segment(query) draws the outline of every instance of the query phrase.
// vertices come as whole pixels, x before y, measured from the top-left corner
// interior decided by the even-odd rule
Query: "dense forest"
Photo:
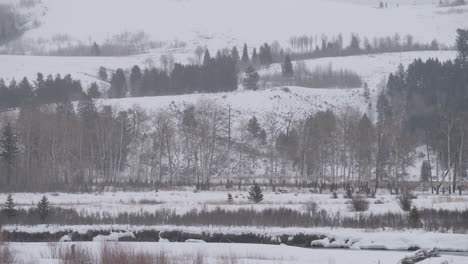
[[[17,112],[3,113],[0,137],[2,188],[6,190],[87,190],[112,184],[156,186],[183,185],[194,185],[199,189],[206,189],[219,183],[230,187],[255,181],[274,186],[294,184],[319,188],[343,186],[360,188],[373,193],[377,187],[386,187],[398,192],[418,154],[415,147],[425,146],[423,156],[428,160],[421,165],[421,180],[432,183],[436,192],[450,182],[450,190],[454,191],[466,174],[468,144],[464,138],[467,128],[468,82],[468,31],[459,30],[457,39],[458,57],[455,61],[440,62],[432,59],[425,62],[418,59],[406,68],[402,66],[390,76],[376,103],[377,115],[375,119],[354,109],[346,109],[341,113],[323,111],[311,114],[306,118],[279,116],[274,111],[257,117],[235,114],[230,108],[208,100],[191,105],[164,108],[154,112],[147,112],[137,107],[124,111],[115,107],[100,105],[88,96],[82,96],[75,105],[69,95],[82,93],[77,82],[69,78],[48,78],[44,81],[36,81],[34,89],[21,82],[16,89],[22,87],[37,100],[51,92],[55,95],[54,84],[66,83],[70,88],[58,103],[38,104],[23,102]],[[182,72],[191,78],[198,78],[211,68],[210,63],[231,62],[231,58],[220,56],[197,66],[175,66],[169,79],[179,76],[174,72]],[[144,76],[158,71],[143,71],[140,78],[134,78],[138,71],[133,69],[129,82],[140,83],[144,92]],[[197,89],[201,86],[185,86],[185,89]],[[110,82],[117,85],[115,73]],[[284,74],[289,74],[289,66],[285,65]],[[214,88],[217,80],[211,79]],[[128,93],[141,92],[131,89]]]

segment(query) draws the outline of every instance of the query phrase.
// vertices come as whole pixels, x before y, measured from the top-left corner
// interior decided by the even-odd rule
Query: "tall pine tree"
[[[242,57],[241,60],[243,63],[248,64],[250,61],[249,57],[247,44],[244,44]]]
[[[3,163],[5,164],[7,171],[6,173],[7,185],[9,185],[11,181],[12,172],[17,155],[19,151],[18,142],[16,134],[10,123],[8,123],[3,127],[0,139],[0,157]]]
[[[132,68],[130,76],[131,96],[136,97],[141,96],[142,94],[142,73],[140,68],[138,68],[140,67],[136,65]]]
[[[294,73],[293,67],[290,56],[288,55],[286,55],[284,62],[282,65],[282,73],[283,77],[288,78],[289,78],[293,77]]]
[[[10,193],[7,197],[7,199],[4,207],[3,212],[8,219],[11,219],[15,217],[17,212],[15,206],[16,206],[13,199],[11,194]]]
[[[109,97],[112,98],[120,98],[125,97],[127,91],[126,78],[123,70],[121,69],[117,69],[117,71],[113,75],[111,79],[111,84]]]

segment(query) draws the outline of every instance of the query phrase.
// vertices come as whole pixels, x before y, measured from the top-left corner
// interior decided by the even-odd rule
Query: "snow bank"
[[[398,231],[349,229],[340,228],[336,229],[328,228],[270,228],[238,227],[188,226],[184,227],[178,226],[127,226],[123,225],[105,226],[50,226],[42,225],[40,226],[4,226],[3,230],[10,232],[25,232],[34,233],[47,232],[51,233],[62,232],[77,232],[85,235],[89,230],[98,231],[115,231],[107,236],[97,236],[94,241],[118,241],[126,238],[135,239],[133,232],[146,231],[150,230],[162,232],[179,231],[189,235],[204,235],[209,236],[215,234],[233,235],[252,234],[262,237],[270,238],[268,241],[278,241],[278,244],[287,242],[280,239],[286,236],[290,241],[294,235],[301,235],[320,237],[327,237],[321,240],[314,239],[309,245],[322,246],[326,248],[376,249],[389,250],[406,250],[418,248],[423,249],[437,248],[442,251],[463,252],[468,252],[468,234],[438,233],[412,230]],[[196,238],[192,238],[188,237],[189,242],[194,242]],[[121,231],[121,233],[115,232],[117,230]]]
[[[94,238],[93,241],[116,241],[114,242],[125,240],[125,241],[134,240],[136,239],[134,234],[131,232],[127,232],[123,233],[112,233],[109,235],[99,235]]]

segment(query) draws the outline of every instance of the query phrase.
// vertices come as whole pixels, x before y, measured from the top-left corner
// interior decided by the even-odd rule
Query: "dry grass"
[[[468,203],[468,197],[464,196],[436,196],[438,197],[434,197],[433,202],[434,203]]]
[[[209,263],[209,254],[203,251],[191,252],[186,252],[179,255],[163,250],[147,252],[143,251],[117,243],[103,243],[100,249],[97,250],[98,257],[95,256],[92,249],[76,247],[74,251],[69,243],[66,247],[59,243],[48,243],[50,254],[50,259],[56,259],[61,264],[73,264],[77,263],[96,264],[205,264]],[[216,259],[215,263],[226,264],[238,264],[243,263],[247,260],[254,261],[272,261],[283,262],[285,259],[264,255],[259,253],[247,252],[244,254],[231,253],[225,254],[215,254],[211,255],[211,260]],[[9,264],[14,262],[0,262],[2,264]],[[292,259],[285,262],[289,263]]]
[[[57,242],[48,242],[49,253],[51,258],[59,260],[59,264],[64,264],[87,263],[95,263],[95,257],[91,250],[87,248],[76,247],[74,244],[65,244],[66,246]]]
[[[0,245],[0,263],[3,264],[11,264],[15,263],[16,258],[15,254],[7,243],[2,243],[4,244]]]

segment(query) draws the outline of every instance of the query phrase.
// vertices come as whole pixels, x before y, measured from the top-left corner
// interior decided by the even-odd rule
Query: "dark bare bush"
[[[318,206],[317,202],[312,199],[308,201],[304,204],[304,207],[305,211],[310,213],[311,214],[315,214],[317,211],[319,207]]]
[[[401,209],[406,212],[410,211],[412,206],[412,196],[410,192],[403,192],[398,198],[398,202]]]
[[[138,204],[143,205],[158,205],[163,203],[154,199],[143,198],[138,201]]]
[[[369,208],[369,200],[363,195],[358,194],[360,195],[355,195],[351,200],[352,209],[357,212],[363,212],[368,210]]]

